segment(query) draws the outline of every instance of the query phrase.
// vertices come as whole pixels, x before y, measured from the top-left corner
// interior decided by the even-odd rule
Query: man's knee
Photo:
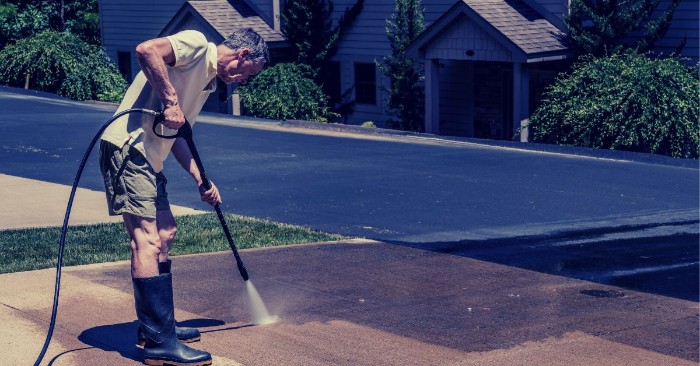
[[[177,224],[172,214],[169,210],[167,211],[157,211],[157,221],[158,229],[160,237],[163,242],[163,245],[168,246],[174,241],[177,233]]]
[[[140,232],[132,236],[131,246],[132,251],[136,253],[148,254],[149,253],[157,254],[160,253],[163,244],[161,239],[157,232],[156,233]]]
[[[177,233],[177,228],[176,226],[172,226],[170,227],[164,228],[160,230],[160,237],[164,245],[168,245],[174,241]]]
[[[123,216],[125,225],[131,239],[132,252],[144,252],[153,251],[157,253],[160,251],[162,244],[161,238],[156,223],[155,219],[141,217],[130,214],[124,214]]]

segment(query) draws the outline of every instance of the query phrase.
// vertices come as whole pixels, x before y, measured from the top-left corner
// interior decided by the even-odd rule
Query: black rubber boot
[[[191,328],[181,327],[176,326],[176,334],[178,339],[183,342],[188,343],[196,342],[201,339],[201,335],[199,331],[195,328]],[[160,274],[169,274],[171,271],[171,260],[167,260],[166,262],[159,262],[158,265]],[[145,336],[141,327],[138,327],[137,338],[138,339],[137,346],[139,347],[143,347],[145,342]]]
[[[180,365],[197,366],[210,365],[212,361],[211,355],[207,352],[192,349],[178,340],[175,331],[175,325],[172,286],[172,278],[170,274],[164,274],[158,276],[146,278],[132,278],[137,317],[145,338],[144,351],[144,363],[148,365],[160,366],[165,365]]]

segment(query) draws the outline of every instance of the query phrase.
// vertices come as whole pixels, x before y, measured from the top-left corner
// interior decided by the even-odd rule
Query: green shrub
[[[698,93],[700,86],[697,69],[688,67],[675,59],[651,59],[639,54],[619,54],[601,58],[590,58],[575,66],[571,73],[560,78],[546,91],[543,103],[530,118],[531,141],[566,145],[634,151],[660,154],[683,158],[698,158],[700,147],[700,137]]]
[[[239,89],[242,105],[246,114],[256,117],[280,120],[295,119],[314,121],[325,121],[334,115],[329,109],[326,97],[319,86],[315,84],[313,80],[305,76],[309,71],[308,67],[299,64],[286,63],[275,65],[264,70],[256,76],[246,85]]]
[[[87,44],[76,36],[69,33],[45,31],[33,37],[20,40],[0,51],[0,83],[12,86],[23,87],[28,74],[30,88],[55,93],[62,96],[78,100],[94,99],[112,101],[118,101],[126,88],[126,83],[113,64],[100,47]]]
[[[372,128],[376,128],[376,125],[372,122],[374,121],[364,121],[361,126],[363,127]]]

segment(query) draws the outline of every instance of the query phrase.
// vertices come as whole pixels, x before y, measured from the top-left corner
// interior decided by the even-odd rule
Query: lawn
[[[0,231],[0,273],[6,273],[55,267],[61,231],[59,227],[8,230]],[[123,260],[130,259],[130,250],[129,241],[122,223],[113,223],[82,226],[69,227],[66,242],[64,261],[66,266]],[[343,236],[318,232],[307,228],[228,214],[226,220],[239,249],[276,246],[345,239]],[[211,252],[230,250],[216,215],[210,214],[182,216],[176,218],[178,225],[177,239],[171,250],[171,255],[176,255]]]

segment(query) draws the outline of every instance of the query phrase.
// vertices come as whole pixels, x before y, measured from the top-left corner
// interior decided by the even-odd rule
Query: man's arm
[[[210,182],[212,186],[208,191],[203,188],[201,176],[198,168],[185,141],[181,138],[176,138],[171,150],[176,159],[179,163],[195,180],[198,186],[202,200],[211,204],[214,205],[222,202],[218,189],[211,180]]]
[[[167,65],[173,66],[175,62],[175,53],[169,40],[165,38],[157,38],[140,43],[136,48],[136,53],[139,64],[145,76],[161,100],[164,106],[164,120],[163,124],[167,127],[177,129],[185,123],[185,119],[179,104],[177,93],[170,81],[168,76]]]

